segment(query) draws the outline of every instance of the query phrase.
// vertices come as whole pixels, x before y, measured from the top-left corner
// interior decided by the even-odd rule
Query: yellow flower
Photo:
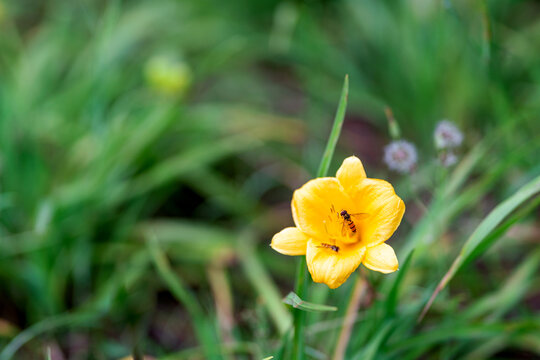
[[[398,269],[398,261],[393,248],[385,243],[399,226],[405,210],[404,202],[396,195],[392,185],[383,180],[367,178],[361,161],[355,155],[344,160],[335,177],[318,178],[311,180],[294,192],[291,206],[293,218],[296,227],[289,227],[274,235],[271,245],[274,250],[286,255],[306,255],[307,266],[314,282],[324,283],[333,289],[339,287],[362,262],[369,269],[390,274]]]

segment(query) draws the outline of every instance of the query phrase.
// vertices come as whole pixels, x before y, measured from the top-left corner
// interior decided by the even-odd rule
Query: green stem
[[[298,309],[294,309],[294,325],[293,350],[293,359],[300,360],[304,358],[304,340],[303,336],[304,330],[304,324],[306,315],[305,311]],[[300,298],[305,299],[307,278],[306,267],[307,266],[305,257],[301,257],[298,262],[297,267],[295,290],[296,293]]]
[[[348,75],[346,75],[344,81],[338,108],[335,116],[333,125],[326,147],[317,172],[317,177],[325,177],[327,175],[344,120],[348,97],[349,85]],[[294,326],[293,349],[293,359],[300,360],[304,359],[304,337],[303,339],[305,316],[305,312],[299,309],[294,309]],[[297,267],[295,291],[300,298],[305,299],[307,290],[307,282],[306,261],[304,256],[299,261]]]

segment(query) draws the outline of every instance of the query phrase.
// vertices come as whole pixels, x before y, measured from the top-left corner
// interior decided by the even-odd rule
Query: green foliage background
[[[389,179],[408,206],[404,221],[390,242],[397,250],[402,270],[390,276],[363,271],[370,284],[349,342],[346,359],[512,359],[540,357],[540,233],[538,217],[540,162],[540,6],[536,1],[391,0],[231,1],[201,0],[108,1],[88,0],[2,0],[0,12],[0,360],[45,358],[48,348],[52,359],[111,359],[145,354],[164,359],[253,359],[290,357],[291,313],[281,300],[294,286],[295,260],[272,251],[268,245],[273,234],[292,223],[289,206],[292,191],[313,176],[323,152],[345,73],[351,77],[347,116],[331,167],[332,174],[346,155],[355,154],[362,159],[370,177]],[[307,359],[328,359],[333,352],[354,283],[352,279],[335,291],[311,283],[306,300],[338,307],[338,312],[308,313],[305,331]],[[390,141],[384,109],[391,107],[405,138],[419,146],[419,165],[414,174],[403,176],[388,172],[382,161],[382,148]],[[162,94],[145,77],[145,65],[155,56],[165,56],[188,65],[193,75],[185,93]],[[465,137],[457,166],[446,170],[438,165],[432,136],[435,123],[449,117],[462,129]],[[420,324],[420,312],[453,262],[452,277]]]

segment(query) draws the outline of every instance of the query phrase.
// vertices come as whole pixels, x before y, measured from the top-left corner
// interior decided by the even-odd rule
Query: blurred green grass
[[[272,252],[268,245],[272,234],[291,223],[289,208],[291,193],[314,173],[322,155],[345,73],[351,75],[348,113],[330,172],[335,171],[341,158],[354,152],[364,161],[369,176],[390,179],[407,205],[406,219],[391,241],[403,266],[396,275],[368,274],[370,289],[356,321],[346,358],[356,359],[479,359],[532,358],[540,356],[538,191],[532,191],[490,228],[474,258],[441,292],[423,321],[416,323],[422,309],[467,240],[489,212],[539,176],[540,130],[540,38],[539,5],[534,1],[338,1],[283,2],[213,1],[3,1],[0,7],[0,358],[44,359],[47,347],[53,349],[51,359],[115,358],[145,354],[172,359],[286,357],[291,315],[281,300],[293,287],[294,260]],[[350,281],[334,292],[321,285],[311,285],[307,300],[339,307],[337,313],[307,314],[307,358],[326,359],[332,354],[353,285]],[[382,147],[388,140],[384,107],[391,107],[405,137],[419,146],[419,169],[411,176],[398,176],[383,168]],[[432,134],[436,121],[446,117],[456,122],[466,135],[460,162],[453,170],[437,166]],[[144,76],[147,63],[160,55],[186,65],[192,71],[188,87],[181,93],[165,94]]]

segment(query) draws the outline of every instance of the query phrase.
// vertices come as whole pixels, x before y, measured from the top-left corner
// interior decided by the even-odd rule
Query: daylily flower
[[[286,255],[305,255],[308,268],[314,282],[324,283],[333,289],[339,287],[362,262],[368,269],[390,274],[398,269],[398,261],[393,248],[385,243],[399,226],[405,210],[404,202],[396,195],[392,185],[383,180],[367,178],[361,161],[355,155],[344,160],[335,177],[318,178],[311,180],[294,192],[291,206],[293,218],[296,227],[289,227],[274,235],[270,246],[275,250]]]

